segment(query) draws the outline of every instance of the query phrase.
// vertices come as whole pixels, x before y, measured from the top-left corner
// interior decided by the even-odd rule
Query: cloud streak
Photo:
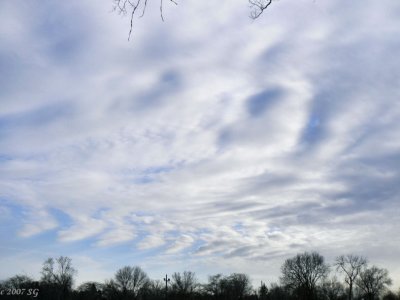
[[[100,251],[134,251],[146,265],[155,256],[161,257],[160,266],[172,258],[195,268],[206,265],[225,270],[244,271],[261,277],[264,262],[273,265],[271,271],[276,278],[281,259],[300,251],[317,248],[330,258],[343,252],[354,251],[380,260],[399,280],[400,268],[391,267],[393,257],[381,258],[370,242],[375,241],[395,252],[399,251],[394,225],[399,222],[399,159],[400,105],[398,43],[400,6],[392,1],[352,3],[345,9],[333,0],[322,3],[279,3],[254,23],[248,19],[243,1],[223,2],[217,9],[210,4],[188,1],[168,12],[167,23],[158,22],[152,11],[136,24],[131,43],[126,42],[127,28],[125,22],[94,1],[73,1],[56,7],[48,0],[38,5],[18,1],[0,4],[0,69],[9,75],[0,79],[0,208],[14,216],[13,222],[21,239],[45,239],[44,243],[56,243],[56,247],[86,244],[69,254],[83,257],[83,247],[101,260]],[[15,217],[27,214],[22,221]]]

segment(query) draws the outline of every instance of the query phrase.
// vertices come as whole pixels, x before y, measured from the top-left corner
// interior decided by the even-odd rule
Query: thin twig
[[[129,41],[132,34],[133,28],[133,19],[139,8],[140,7],[142,7],[142,11],[140,15],[139,16],[140,18],[144,16],[149,1],[147,0],[137,0],[135,4],[134,0],[113,0],[115,4],[113,8],[113,9],[118,11],[118,13],[126,15],[130,10],[130,27],[128,37]],[[162,21],[164,21],[163,8],[164,5],[163,0],[160,0],[160,16]],[[174,0],[169,0],[172,4],[178,5],[178,3]]]
[[[252,8],[254,8],[250,15],[251,18],[254,19],[258,18],[264,11],[265,10],[271,5],[272,1],[273,0],[249,0],[250,6]]]

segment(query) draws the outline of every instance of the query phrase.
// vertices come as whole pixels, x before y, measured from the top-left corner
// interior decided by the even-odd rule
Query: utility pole
[[[170,277],[169,279],[166,273],[165,278],[162,279],[165,281],[165,299],[167,299],[168,295],[168,284],[170,281]]]

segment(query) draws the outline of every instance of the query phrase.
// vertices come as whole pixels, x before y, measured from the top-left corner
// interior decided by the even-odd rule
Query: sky
[[[331,265],[337,255],[351,253],[366,256],[371,264],[388,269],[395,288],[400,286],[400,2],[391,0],[366,1],[276,1],[256,20],[249,19],[250,9],[247,0],[196,1],[182,0],[176,6],[164,1],[164,22],[160,20],[158,1],[150,1],[144,18],[134,18],[132,36],[128,42],[129,19],[112,11],[112,1],[100,0],[39,1],[0,1],[0,225],[0,280],[18,273],[39,278],[42,263],[47,257],[69,256],[78,272],[76,282],[110,279],[118,268],[128,265],[140,265],[154,280],[176,271],[192,270],[203,281],[211,274],[245,272],[256,282],[278,282],[283,260],[306,251],[319,251]]]

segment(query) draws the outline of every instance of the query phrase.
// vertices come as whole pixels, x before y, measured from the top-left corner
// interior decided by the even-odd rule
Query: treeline
[[[200,283],[197,279],[195,273],[190,271],[172,273],[170,278],[166,277],[162,280],[153,280],[138,266],[126,266],[118,270],[113,278],[102,283],[96,282],[85,282],[74,289],[73,284],[77,271],[72,265],[72,261],[69,257],[50,258],[45,261],[42,268],[40,281],[35,281],[26,275],[17,275],[0,282],[0,299],[84,300],[162,300],[166,299],[175,300],[320,300],[400,300],[400,289],[397,295],[387,288],[392,284],[387,270],[374,266],[369,266],[365,257],[354,255],[345,255],[337,257],[334,263],[330,265],[326,263],[323,256],[316,252],[305,252],[288,259],[282,265],[279,283],[273,283],[267,286],[263,281],[258,287],[253,287],[248,274],[236,273],[227,276],[220,274],[209,276],[207,283]],[[341,280],[337,279],[336,275],[340,275]]]

